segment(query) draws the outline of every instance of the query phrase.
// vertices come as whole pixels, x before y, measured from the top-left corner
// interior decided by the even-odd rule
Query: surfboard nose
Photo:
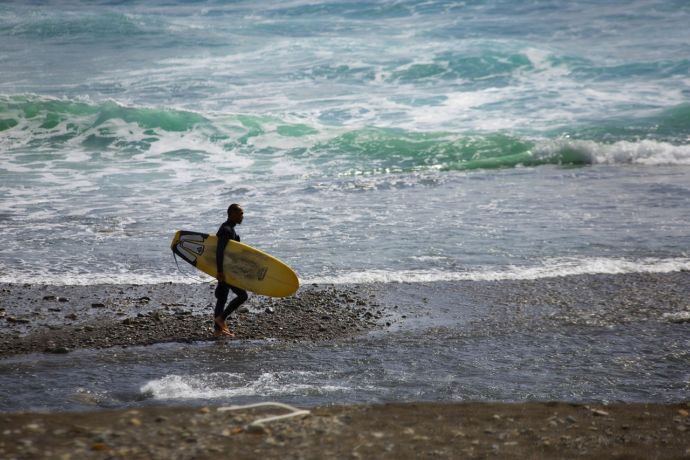
[[[176,246],[180,239],[181,231],[177,231],[174,235],[170,245],[170,249],[174,251]]]
[[[196,266],[197,260],[204,252],[205,248],[203,242],[209,235],[194,232],[184,231],[178,231],[175,235],[171,244],[171,248],[174,254],[177,254],[189,263]]]

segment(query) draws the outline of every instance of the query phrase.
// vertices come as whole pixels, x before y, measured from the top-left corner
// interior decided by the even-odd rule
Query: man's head
[[[228,215],[228,219],[231,223],[236,224],[241,224],[243,219],[243,211],[242,207],[238,204],[233,203],[229,206],[227,211]]]

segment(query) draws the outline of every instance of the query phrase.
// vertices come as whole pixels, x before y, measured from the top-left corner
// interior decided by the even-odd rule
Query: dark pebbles
[[[37,310],[34,321],[15,319],[14,310],[18,318],[22,311],[21,302],[6,302],[7,315],[14,320],[5,321],[0,330],[0,356],[37,352],[66,353],[76,349],[140,346],[168,342],[186,342],[210,340],[228,340],[213,338],[212,304],[205,285],[173,285],[164,284],[143,286],[77,286],[59,287],[6,285],[14,293],[33,300],[44,308]],[[229,317],[228,324],[235,334],[234,340],[274,339],[295,342],[315,342],[357,335],[377,327],[378,323],[371,321],[380,305],[370,305],[355,289],[305,286],[293,297],[277,299],[253,295],[245,308]],[[61,302],[61,312],[56,314],[55,304]],[[65,292],[43,294],[46,289]]]

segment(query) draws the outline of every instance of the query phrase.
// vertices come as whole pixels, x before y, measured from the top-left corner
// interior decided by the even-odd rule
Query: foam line
[[[690,271],[690,259],[686,258],[657,259],[651,258],[636,260],[598,258],[585,258],[581,259],[555,259],[547,261],[538,266],[507,267],[503,269],[474,270],[459,272],[435,270],[404,270],[400,271],[382,270],[373,270],[344,273],[331,276],[316,277],[304,280],[302,284],[356,284],[379,283],[399,283],[403,282],[414,283],[452,281],[490,281],[513,280],[531,280],[556,277],[583,275],[610,274],[647,273],[665,273],[681,271]]]
[[[682,271],[690,271],[690,258],[680,257],[676,258],[646,258],[633,260],[620,258],[567,258],[547,259],[538,265],[524,266],[508,266],[500,268],[477,268],[464,271],[445,271],[436,269],[426,270],[382,270],[376,269],[335,273],[331,275],[321,276],[307,276],[299,280],[301,285],[312,284],[346,284],[443,282],[448,281],[479,281],[530,280],[568,276],[606,274],[651,273],[666,273]],[[143,285],[164,283],[195,284],[215,281],[210,277],[199,272],[194,272],[194,276],[179,274],[156,275],[149,273],[136,273],[44,274],[26,273],[0,274],[0,283],[60,285],[74,285],[83,286],[103,284],[122,285],[132,284]]]

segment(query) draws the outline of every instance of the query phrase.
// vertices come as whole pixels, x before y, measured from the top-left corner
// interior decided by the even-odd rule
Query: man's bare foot
[[[224,330],[214,330],[214,336],[217,337],[234,337],[234,333],[228,329]]]
[[[214,335],[219,336],[223,336],[234,337],[234,335],[230,330],[225,323],[225,322],[222,317],[216,317],[215,316],[214,321],[217,327],[215,331]]]
[[[222,317],[218,316],[220,317],[214,317],[214,322],[217,327],[215,329],[226,330],[228,329],[226,324]]]

